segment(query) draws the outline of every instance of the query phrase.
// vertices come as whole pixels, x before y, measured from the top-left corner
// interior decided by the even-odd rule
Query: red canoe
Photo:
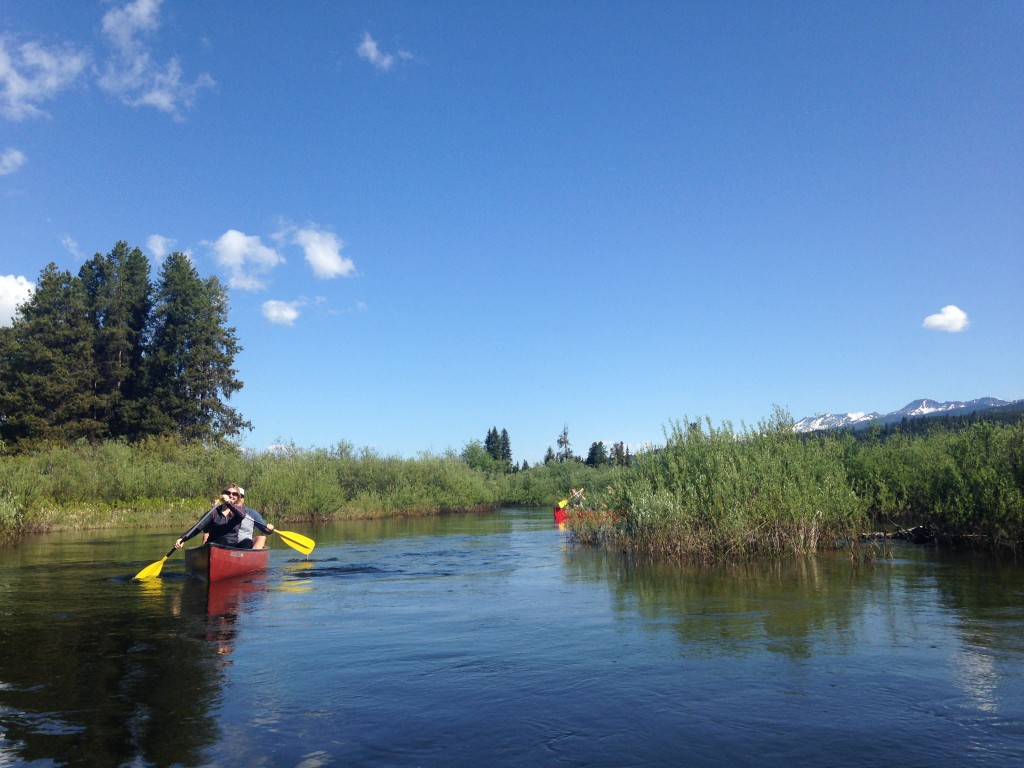
[[[269,549],[244,549],[212,544],[205,545],[185,550],[185,565],[189,573],[204,579],[211,583],[265,569],[269,561]]]
[[[554,506],[553,513],[555,523],[560,529],[564,529],[572,519],[589,522],[600,525],[613,525],[616,518],[614,514],[610,512],[585,509],[564,507],[559,504]]]

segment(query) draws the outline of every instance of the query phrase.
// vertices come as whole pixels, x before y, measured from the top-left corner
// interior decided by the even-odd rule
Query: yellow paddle
[[[256,522],[257,527],[265,533],[278,535],[288,545],[306,555],[310,555],[316,545],[314,540],[301,534],[275,529],[268,531],[266,527]],[[144,580],[158,577],[162,570],[163,565],[176,549],[172,547],[164,557],[141,570],[133,579],[138,580]]]
[[[164,557],[148,566],[135,575],[134,580],[142,580],[159,577],[163,566],[169,556],[173,554],[176,548],[172,547]],[[212,514],[214,510],[210,509],[193,527],[193,530],[200,526],[206,518]]]
[[[315,541],[310,538],[300,534],[292,532],[280,530],[275,528],[270,533],[278,535],[288,545],[308,556],[313,550],[315,546]]]
[[[314,540],[301,534],[277,529],[269,530],[267,526],[253,519],[253,524],[265,534],[278,534],[286,544],[306,555],[310,554],[316,545]]]
[[[164,557],[159,560],[149,565],[134,576],[134,580],[144,580],[158,577],[164,564],[170,555],[174,553],[175,549],[173,546]]]

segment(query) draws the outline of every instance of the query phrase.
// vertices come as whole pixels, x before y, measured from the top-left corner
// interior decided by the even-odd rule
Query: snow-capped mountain
[[[828,413],[802,419],[794,424],[794,432],[810,432],[823,430],[847,428],[858,429],[875,424],[884,425],[901,421],[905,418],[914,418],[940,413],[954,413],[964,414],[991,409],[1010,404],[1007,402],[996,398],[987,397],[968,401],[940,402],[928,399],[915,400],[898,410],[886,414],[857,412],[837,414]]]
[[[828,413],[802,419],[794,424],[794,432],[809,432],[833,429],[848,428],[855,428],[860,425],[866,425],[882,417],[878,412],[865,413],[861,412],[837,414]]]

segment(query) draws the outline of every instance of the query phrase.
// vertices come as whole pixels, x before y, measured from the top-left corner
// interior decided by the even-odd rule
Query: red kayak
[[[185,564],[188,572],[211,583],[265,569],[269,561],[269,549],[244,549],[212,544],[205,545],[185,550]]]

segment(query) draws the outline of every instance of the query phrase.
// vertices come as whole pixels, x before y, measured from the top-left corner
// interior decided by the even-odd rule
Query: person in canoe
[[[575,488],[571,488],[570,501],[570,505],[574,508],[582,508],[585,501],[584,487],[580,487],[579,489]]]
[[[266,533],[273,533],[274,527],[266,522],[258,511],[245,506],[245,489],[237,485],[230,485],[224,490],[219,498],[213,502],[213,508],[208,512],[188,531],[175,541],[174,548],[179,550],[185,542],[202,531],[204,543],[209,542],[226,546],[249,549],[265,547]]]

